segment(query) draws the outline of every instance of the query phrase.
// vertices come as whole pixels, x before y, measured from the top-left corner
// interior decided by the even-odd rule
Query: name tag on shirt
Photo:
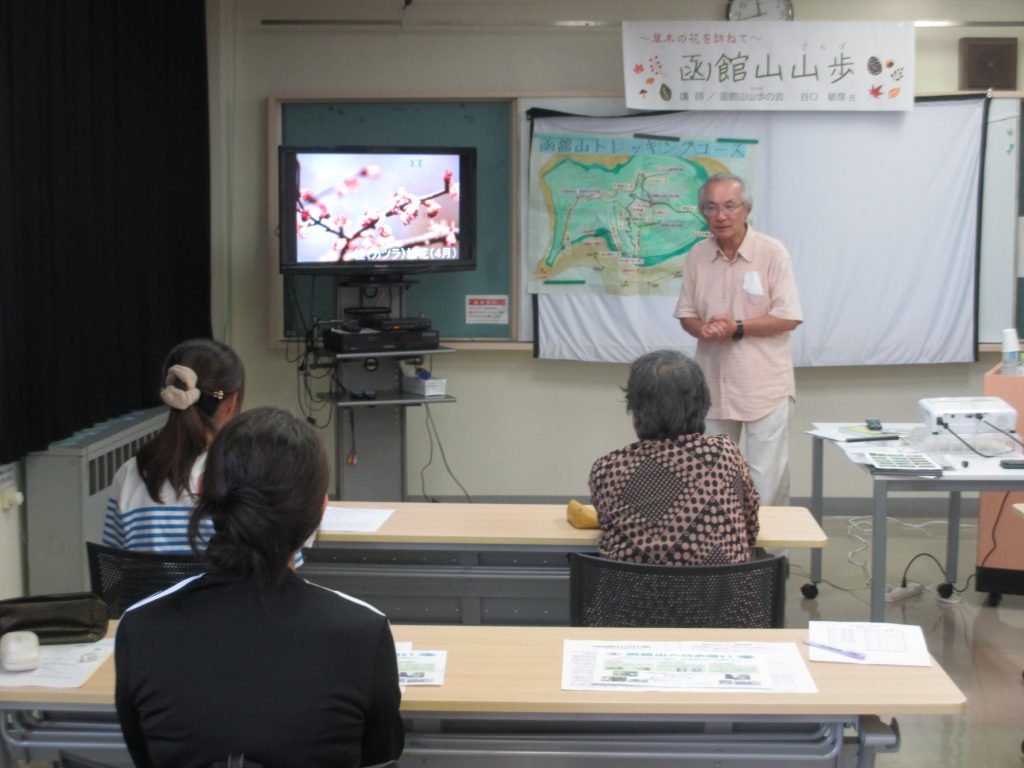
[[[764,294],[759,275],[756,271],[744,273],[743,285],[743,289],[746,293],[759,296]]]

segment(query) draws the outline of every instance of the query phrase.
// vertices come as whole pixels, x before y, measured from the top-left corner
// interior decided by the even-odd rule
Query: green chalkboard
[[[477,267],[473,271],[413,276],[414,283],[406,290],[404,315],[426,315],[444,338],[509,339],[512,333],[509,324],[467,324],[465,320],[466,295],[510,295],[511,236],[510,205],[512,162],[512,104],[510,100],[420,101],[284,101],[281,106],[281,143],[292,146],[366,145],[371,146],[468,146],[477,148]],[[286,337],[302,336],[313,319],[336,318],[336,285],[328,277],[286,276],[284,280],[284,327]]]

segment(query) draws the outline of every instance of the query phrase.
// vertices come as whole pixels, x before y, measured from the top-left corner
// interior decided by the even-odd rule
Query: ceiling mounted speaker
[[[1017,90],[1017,38],[960,38],[959,43],[959,90],[995,89],[1000,90]]]

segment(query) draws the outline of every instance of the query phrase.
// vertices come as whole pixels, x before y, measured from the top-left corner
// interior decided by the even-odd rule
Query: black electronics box
[[[372,353],[377,352],[436,349],[439,345],[439,333],[435,330],[414,330],[367,332],[348,332],[335,328],[330,328],[323,332],[323,344],[326,349],[338,353]]]
[[[410,317],[406,318],[398,317],[370,317],[363,323],[366,327],[389,331],[404,331],[427,330],[431,328],[431,319],[422,317]]]

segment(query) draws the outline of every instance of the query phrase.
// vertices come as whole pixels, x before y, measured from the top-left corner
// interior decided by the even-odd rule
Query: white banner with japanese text
[[[626,106],[643,110],[799,110],[896,111],[914,108],[914,30],[912,22],[892,23],[856,22],[748,22],[670,21],[662,22],[622,22]]]

